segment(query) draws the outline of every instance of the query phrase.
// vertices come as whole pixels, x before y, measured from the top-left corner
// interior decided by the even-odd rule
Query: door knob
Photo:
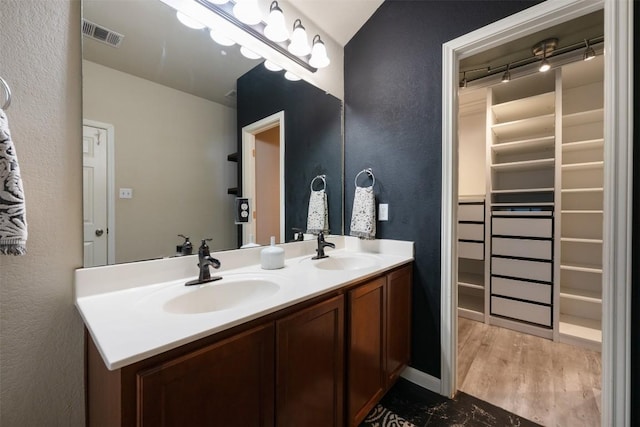
[[[103,229],[98,229],[95,231],[95,235],[99,237],[103,235],[104,232]]]

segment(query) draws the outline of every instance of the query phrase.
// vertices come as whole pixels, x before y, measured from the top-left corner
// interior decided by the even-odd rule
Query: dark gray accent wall
[[[372,166],[376,179],[376,196],[379,203],[389,203],[389,222],[378,222],[378,238],[410,240],[415,241],[412,360],[412,366],[440,379],[440,303],[441,118],[442,44],[457,37],[536,4],[538,1],[452,1],[385,1],[345,48],[345,234],[349,232],[354,189],[353,178],[363,168]]]
[[[342,170],[343,143],[342,132],[342,102],[335,97],[303,81],[293,82],[285,79],[282,72],[272,72],[265,69],[263,65],[258,65],[237,80],[238,153],[242,153],[242,127],[246,126],[280,111],[285,111],[285,223],[287,240],[293,239],[291,228],[306,228],[311,179],[317,175],[326,174],[329,215],[329,225],[331,233],[342,234],[342,209],[343,193]],[[238,182],[241,195],[241,154],[238,165]],[[321,187],[314,185],[316,190]]]

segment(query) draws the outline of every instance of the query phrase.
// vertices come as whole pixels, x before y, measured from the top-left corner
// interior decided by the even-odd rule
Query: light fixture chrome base
[[[558,42],[558,38],[550,38],[539,42],[534,45],[531,49],[534,56],[545,57],[549,57],[552,52],[557,48]]]

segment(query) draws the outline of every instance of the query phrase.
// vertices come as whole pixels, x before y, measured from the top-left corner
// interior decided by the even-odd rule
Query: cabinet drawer
[[[464,258],[482,260],[484,259],[484,243],[468,242],[458,242],[458,257]]]
[[[500,275],[548,282],[552,282],[552,263],[548,262],[524,260],[500,258],[492,256],[491,275]]]
[[[516,298],[538,302],[542,303],[551,304],[552,300],[552,286],[549,285],[496,277],[492,277],[491,282],[491,293]]]
[[[548,240],[536,240],[512,238],[503,238],[493,237],[492,240],[491,253],[494,255],[498,255],[518,257],[552,260],[552,241]]]
[[[460,223],[458,226],[458,240],[469,240],[484,241],[484,224],[475,224]]]
[[[538,324],[550,327],[551,325],[551,307],[518,301],[492,296],[491,299],[491,313]]]
[[[475,221],[484,222],[484,213],[485,209],[484,204],[459,204],[458,209],[458,221]]]
[[[492,234],[497,235],[519,236],[528,237],[541,237],[552,238],[552,218],[520,218],[498,217],[492,217]]]

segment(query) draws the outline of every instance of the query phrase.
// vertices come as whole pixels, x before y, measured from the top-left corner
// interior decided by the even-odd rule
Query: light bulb
[[[224,46],[232,46],[236,43],[234,41],[222,34],[222,31],[216,29],[212,29],[210,32],[210,36],[212,40],[213,40],[218,44]]]
[[[288,51],[293,54],[299,56],[306,56],[311,52],[311,48],[308,43],[305,27],[302,24],[300,19],[297,19],[294,23],[293,27],[293,31],[291,37],[291,41],[288,47]]]
[[[312,67],[319,68],[323,68],[329,65],[330,61],[327,55],[326,47],[324,43],[321,39],[319,35],[316,35],[313,40],[313,45],[311,53],[311,57],[309,63]]]
[[[177,11],[176,15],[178,20],[184,25],[188,27],[189,28],[198,30],[201,29],[205,28],[205,25],[204,25],[195,19],[187,15],[180,11]]]
[[[283,68],[276,64],[268,60],[265,60],[264,63],[265,68],[271,71],[277,72],[278,71],[282,71],[283,69]]]
[[[264,31],[265,36],[269,39],[276,42],[282,42],[288,39],[289,35],[287,30],[283,13],[279,7],[277,1],[273,1],[270,7],[270,11]]]
[[[545,72],[549,70],[551,68],[549,63],[547,59],[545,58],[544,57],[539,68],[540,73],[541,72]]]
[[[237,0],[237,3],[233,7],[233,14],[242,22],[249,25],[255,25],[261,22],[261,16],[257,0]]]
[[[295,74],[289,71],[286,71],[284,75],[284,77],[288,80],[293,81],[297,81],[301,80],[301,78]]]
[[[249,59],[259,59],[262,57],[258,54],[257,54],[244,46],[241,46],[240,51],[243,56]]]
[[[507,65],[507,68],[502,77],[502,82],[505,83],[509,82],[511,79],[510,69],[510,65],[511,64]]]

